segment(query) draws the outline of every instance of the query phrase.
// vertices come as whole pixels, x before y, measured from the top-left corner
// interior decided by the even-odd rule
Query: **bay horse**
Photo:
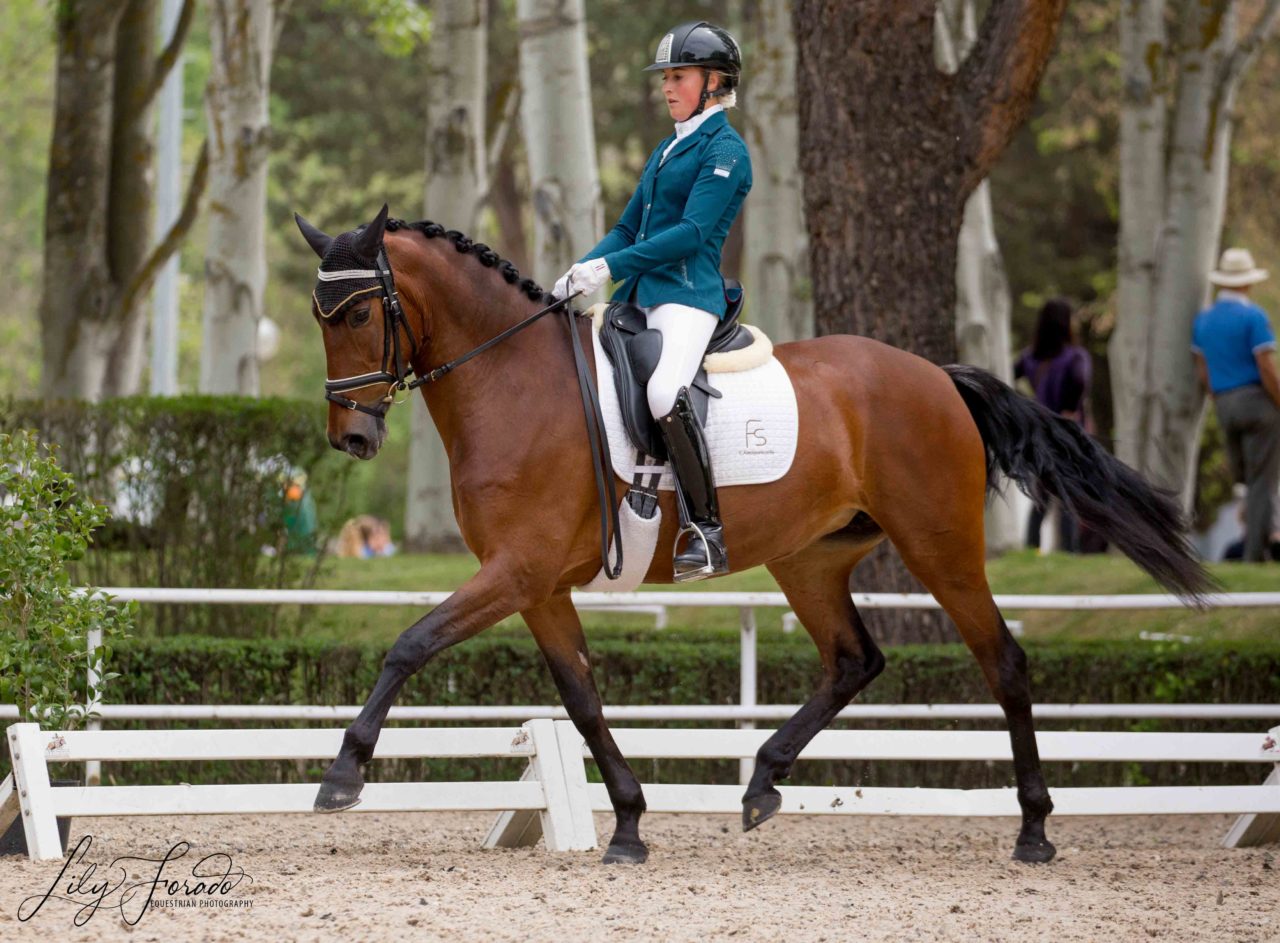
[[[720,499],[733,569],[767,566],[818,649],[823,677],[808,701],[761,746],[743,801],[743,828],[754,829],[780,810],[779,781],[787,778],[800,751],[884,668],[885,660],[850,598],[850,573],[885,538],[954,621],[1007,720],[1022,819],[1012,857],[1025,862],[1046,862],[1056,853],[1044,830],[1052,803],[1040,768],[1025,654],[1011,635],[993,599],[985,574],[984,505],[998,469],[1024,489],[1051,494],[1170,589],[1196,602],[1211,582],[1190,551],[1179,505],[1106,452],[1080,429],[975,367],[941,366],[869,338],[834,335],[776,346],[775,353],[794,385],[802,435],[789,473],[773,483],[724,488]],[[375,687],[322,780],[314,808],[329,813],[355,806],[386,715],[403,683],[435,655],[513,614],[521,613],[547,663],[567,711],[599,765],[617,820],[604,863],[646,861],[638,824],[646,806],[642,789],[605,723],[581,624],[569,593],[601,570],[600,512],[568,333],[575,329],[590,352],[590,319],[557,311],[485,349],[455,372],[450,367],[554,300],[489,248],[434,223],[388,220],[385,206],[370,224],[332,238],[296,216],[306,241],[322,260],[313,305],[326,352],[329,443],[359,459],[373,459],[386,437],[385,414],[398,391],[419,385],[448,455],[455,514],[462,537],[481,564],[479,571],[440,605],[404,631],[389,650]],[[673,494],[665,492],[659,548],[672,547],[678,523]],[[649,565],[645,583],[672,583],[672,554],[660,550]]]

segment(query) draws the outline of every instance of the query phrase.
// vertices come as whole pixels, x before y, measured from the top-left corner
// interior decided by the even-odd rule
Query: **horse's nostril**
[[[348,434],[342,438],[342,447],[348,454],[359,457],[365,454],[367,449],[367,440],[363,435],[353,434]]]

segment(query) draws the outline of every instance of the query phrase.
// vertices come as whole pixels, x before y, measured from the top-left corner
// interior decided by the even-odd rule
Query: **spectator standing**
[[[1030,385],[1038,402],[1056,414],[1087,427],[1086,406],[1092,371],[1089,353],[1075,342],[1072,307],[1066,299],[1054,298],[1046,302],[1039,312],[1033,344],[1021,353],[1014,365],[1015,379],[1024,378]],[[1026,546],[1040,548],[1040,531],[1050,503],[1046,495],[1035,495],[1033,510],[1028,523]],[[1066,507],[1059,507],[1059,546],[1065,552],[1077,552],[1079,545],[1078,527]]]
[[[1196,317],[1193,327],[1192,346],[1200,385],[1213,398],[1234,481],[1246,484],[1244,561],[1267,560],[1273,523],[1273,507],[1280,471],[1280,382],[1275,363],[1276,340],[1265,312],[1248,296],[1251,287],[1267,279],[1269,272],[1256,266],[1250,251],[1234,247],[1222,253],[1218,268],[1209,275],[1210,282],[1219,287],[1215,303]]]

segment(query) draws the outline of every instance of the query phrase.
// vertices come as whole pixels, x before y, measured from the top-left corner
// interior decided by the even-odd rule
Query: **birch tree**
[[[107,320],[110,298],[103,289],[109,283],[105,241],[110,174],[110,145],[116,33],[125,8],[118,4],[97,4],[91,1],[63,3],[58,12],[57,80],[45,222],[44,288],[41,307],[43,369],[42,390],[45,395],[97,397],[105,370]]]
[[[1238,3],[1228,0],[1209,2],[1134,0],[1121,6],[1121,43],[1124,73],[1120,139],[1120,250],[1117,324],[1109,347],[1115,403],[1115,435],[1118,455],[1154,481],[1181,492],[1189,504],[1204,404],[1189,352],[1191,323],[1208,296],[1207,276],[1218,255],[1228,180],[1233,107],[1240,83],[1280,16],[1280,0],[1269,0],[1243,40],[1237,37]]]
[[[58,46],[55,110],[47,189],[41,318],[43,395],[91,399],[138,391],[145,326],[140,307],[160,265],[179,247],[195,216],[204,180],[204,150],[197,161],[179,220],[152,246],[150,222],[151,105],[185,41],[194,11],[194,0],[184,3],[174,35],[158,56],[154,56],[155,0],[103,3],[68,0],[57,7]]]
[[[210,0],[210,74],[205,96],[210,154],[208,243],[206,247],[200,390],[207,393],[257,395],[259,388],[257,340],[266,280],[265,225],[269,122],[268,103],[275,12],[272,0]]]
[[[990,181],[984,178],[966,202],[957,247],[956,284],[956,332],[958,361],[976,365],[1011,384],[1012,376],[1010,328],[1011,308],[1009,285],[995,233]],[[935,14],[936,60],[940,69],[953,76],[978,37],[974,0],[941,0]],[[1016,548],[1021,542],[1018,507],[1026,503],[1017,489],[1006,488],[1003,496],[995,496],[987,506],[986,531],[988,551],[998,552]]]
[[[473,236],[479,221],[479,210],[486,193],[485,103],[487,83],[487,0],[437,0],[432,6],[432,30],[428,53],[430,64],[424,88],[430,91],[426,145],[426,180],[425,217]],[[414,396],[405,518],[405,544],[419,550],[460,549],[461,540],[453,513],[448,458],[422,396]]]
[[[527,157],[534,218],[534,277],[548,284],[597,241],[602,231],[603,214],[598,174],[582,0],[517,0],[520,55],[521,124]]]
[[[951,76],[936,65],[934,0],[870,0],[854,5],[827,4],[821,0],[795,0],[801,152],[817,332],[866,334],[942,364],[956,360],[957,252],[966,203],[1027,118],[1056,37],[1066,0],[992,0],[971,49]],[[945,619],[873,612],[876,633],[889,642],[954,639]],[[919,587],[897,558],[881,548],[858,569],[860,588],[899,592]]]
[[[778,343],[814,336],[812,302],[808,268],[808,245],[803,213],[795,90],[795,42],[791,19],[791,0],[765,0],[754,11],[754,47],[748,105],[744,110],[746,134],[755,178],[745,214],[744,270],[750,319]]]

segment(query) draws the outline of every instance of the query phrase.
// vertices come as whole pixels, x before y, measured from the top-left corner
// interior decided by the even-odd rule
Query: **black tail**
[[[942,368],[951,376],[975,421],[987,450],[988,490],[995,488],[994,471],[997,467],[1031,497],[1036,484],[1059,501],[1080,521],[1106,538],[1172,592],[1196,601],[1215,584],[1193,554],[1187,535],[1187,524],[1174,494],[1153,487],[1135,471],[1105,451],[1075,423],[1020,395],[988,372],[961,364]]]

